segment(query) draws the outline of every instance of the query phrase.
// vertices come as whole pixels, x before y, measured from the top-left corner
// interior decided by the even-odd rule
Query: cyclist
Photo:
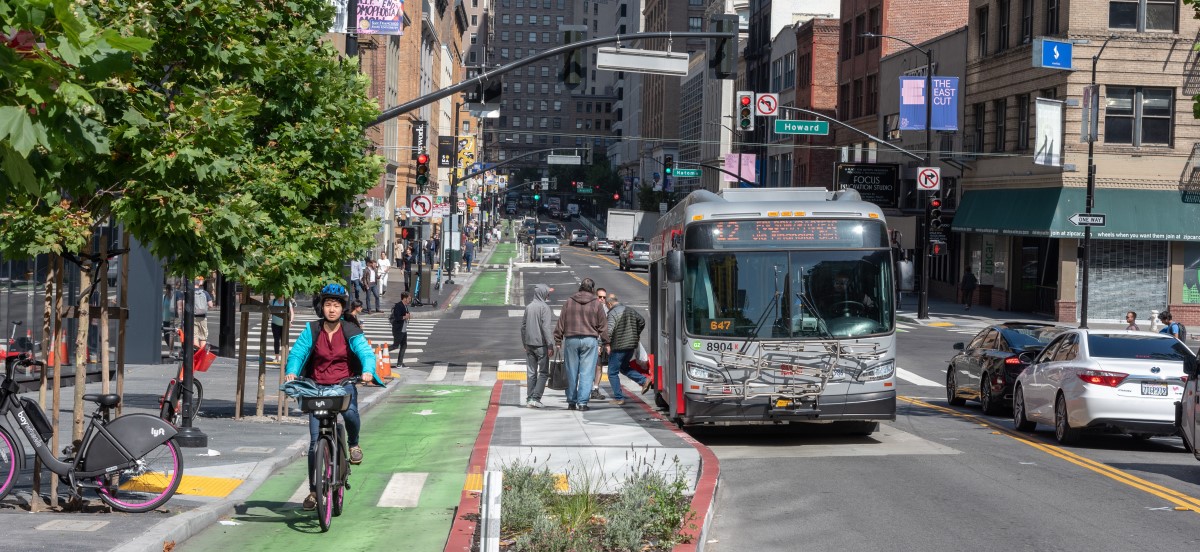
[[[320,291],[318,313],[323,319],[306,324],[289,353],[285,379],[290,382],[300,375],[313,380],[320,385],[333,385],[352,377],[361,377],[362,381],[384,384],[375,377],[375,357],[360,327],[343,319],[343,315],[349,301],[349,295],[344,286],[331,282]],[[342,415],[346,425],[351,464],[361,464],[364,454],[358,443],[361,425],[357,404],[357,387],[351,383],[344,386],[351,397],[350,406]],[[314,510],[316,506],[315,487],[311,484],[315,449],[319,431],[319,419],[310,416],[310,445],[308,453],[310,493],[303,503],[304,510]]]

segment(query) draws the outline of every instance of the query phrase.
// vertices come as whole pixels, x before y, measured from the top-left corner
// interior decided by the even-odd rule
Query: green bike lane
[[[269,478],[226,519],[178,546],[181,551],[277,550],[326,552],[334,542],[339,550],[369,550],[399,547],[416,552],[443,550],[466,479],[467,464],[487,408],[491,387],[416,385],[398,390],[364,415],[360,442],[366,455],[363,464],[353,467],[342,516],[335,518],[328,534],[321,534],[314,512],[303,511],[299,503],[307,491],[306,464],[303,456]],[[417,486],[422,474],[426,475],[417,495]],[[415,494],[416,506],[397,506],[410,503]]]

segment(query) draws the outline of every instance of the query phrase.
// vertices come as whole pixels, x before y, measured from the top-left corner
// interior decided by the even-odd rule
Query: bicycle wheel
[[[346,487],[346,483],[349,473],[349,468],[346,448],[340,445],[345,445],[344,436],[344,432],[339,431],[339,445],[338,449],[339,453],[334,463],[337,468],[333,497],[333,516],[340,516],[343,510],[344,494]]]
[[[20,461],[17,455],[21,449],[13,437],[2,427],[0,427],[0,499],[2,501],[15,485]]]
[[[334,467],[330,443],[327,438],[321,438],[318,443],[314,466],[313,482],[316,489],[316,497],[318,521],[322,532],[328,531],[332,521],[333,509]]]
[[[133,513],[147,512],[160,506],[169,500],[177,490],[183,475],[183,461],[177,443],[172,439],[160,445],[138,460],[135,465],[109,476],[98,478],[100,499],[118,511]]]

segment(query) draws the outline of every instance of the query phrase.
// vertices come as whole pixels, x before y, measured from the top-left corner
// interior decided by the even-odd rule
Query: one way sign
[[[1106,226],[1106,214],[1094,213],[1089,214],[1083,213],[1076,213],[1069,218],[1069,221],[1076,226],[1084,226],[1101,227]]]

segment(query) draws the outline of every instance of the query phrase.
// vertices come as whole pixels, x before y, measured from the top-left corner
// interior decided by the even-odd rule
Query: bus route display
[[[881,223],[872,220],[823,219],[807,218],[777,218],[761,220],[727,221],[696,224],[688,228],[686,249],[769,248],[774,247],[803,248],[807,247],[820,248],[834,247],[867,248],[887,247],[886,233]]]

